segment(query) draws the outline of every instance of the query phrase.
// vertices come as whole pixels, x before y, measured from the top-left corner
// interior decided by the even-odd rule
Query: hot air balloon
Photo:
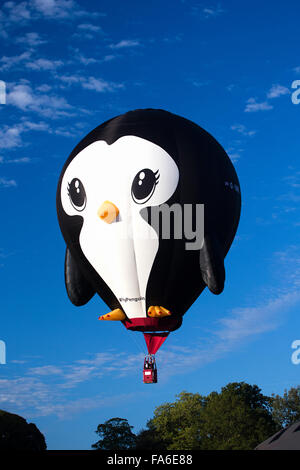
[[[57,190],[57,211],[60,227],[66,244],[65,269],[65,284],[70,301],[77,306],[84,305],[97,293],[110,308],[110,312],[100,316],[103,321],[121,321],[127,329],[144,333],[149,355],[145,364],[155,364],[155,354],[170,332],[181,327],[183,316],[206,287],[214,294],[220,294],[224,287],[225,276],[224,259],[233,241],[239,221],[241,204],[240,185],[234,168],[225,151],[211,135],[196,124],[182,117],[160,109],[142,109],[127,112],[102,124],[89,133],[72,151],[61,172]],[[146,379],[144,366],[144,383],[155,382],[155,373]]]

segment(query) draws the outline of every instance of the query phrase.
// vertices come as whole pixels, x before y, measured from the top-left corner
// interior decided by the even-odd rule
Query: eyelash
[[[160,175],[159,171],[158,169],[155,173],[154,171],[155,178],[156,180],[155,185],[157,185],[159,181]]]

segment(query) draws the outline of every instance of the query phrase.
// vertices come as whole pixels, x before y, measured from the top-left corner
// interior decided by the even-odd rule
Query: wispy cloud
[[[113,44],[111,44],[108,46],[112,49],[119,49],[130,48],[140,46],[140,42],[137,40],[122,40],[117,43]]]
[[[267,98],[270,99],[278,98],[278,97],[286,95],[291,93],[289,89],[286,87],[279,84],[273,84],[271,88],[267,94]]]
[[[31,159],[28,157],[13,158],[5,159],[2,157],[0,157],[0,164],[12,164],[27,163],[31,162]]]
[[[53,118],[64,117],[70,115],[70,111],[72,110],[72,106],[68,104],[65,98],[52,94],[37,92],[33,90],[27,81],[23,81],[22,83],[13,85],[7,96],[7,104],[14,106],[23,111],[33,111],[46,117]]]
[[[32,0],[28,2],[30,7],[38,12],[42,15],[47,18],[64,18],[69,17],[72,11],[77,15],[79,10],[77,3],[73,0]]]
[[[11,126],[5,125],[0,131],[0,149],[12,149],[23,145],[22,138],[22,134],[32,131],[50,131],[49,125],[43,122],[32,122],[28,120],[22,120],[22,121]],[[8,160],[3,160],[2,156],[2,163]],[[15,162],[15,160],[11,160],[11,162]]]
[[[8,23],[9,22],[13,22],[17,23],[30,20],[32,17],[32,13],[30,7],[30,2],[26,1],[20,2],[8,1],[3,4],[3,6],[2,15]]]
[[[130,395],[120,395],[108,398],[101,395],[92,397],[83,397],[73,401],[68,392],[80,384],[95,379],[101,381],[104,376],[118,377],[134,375],[142,362],[143,354],[129,355],[115,351],[108,351],[96,354],[89,358],[75,361],[71,364],[55,365],[47,365],[28,369],[25,376],[0,380],[0,406],[8,408],[21,409],[36,416],[58,415],[61,419],[89,409],[97,409],[130,397]],[[293,288],[286,292],[279,290],[277,296],[271,295],[268,300],[254,306],[234,308],[225,316],[216,323],[216,328],[208,333],[208,338],[205,343],[201,341],[202,346],[184,346],[170,345],[159,352],[159,364],[161,372],[161,381],[165,382],[175,374],[185,374],[198,369],[206,364],[216,361],[237,348],[246,341],[275,329],[284,321],[284,316],[289,309],[300,302],[300,291],[295,287],[300,285],[300,256],[298,262],[298,272],[293,281]],[[280,261],[284,261],[286,254],[282,253]],[[113,354],[114,361],[109,360]]]
[[[277,199],[281,201],[287,201],[291,202],[296,203],[300,201],[300,171],[296,169],[293,168],[292,173],[289,175],[284,177],[283,180],[286,185],[288,189],[284,193],[280,195]]]
[[[85,10],[74,0],[24,0],[22,1],[10,1],[2,2],[2,7],[0,11],[0,23],[2,27],[0,29],[0,36],[6,39],[10,39],[16,29],[28,24],[42,20],[49,21],[73,21],[77,19],[87,19],[89,23],[92,18],[96,19],[107,14],[97,11]],[[26,43],[37,47],[42,42],[37,38],[29,34],[26,38]]]
[[[15,66],[17,66],[22,65],[22,64],[30,59],[32,55],[32,51],[26,51],[21,54],[14,56],[3,56],[0,60],[0,71],[6,71]]]
[[[256,134],[256,131],[254,130],[248,130],[245,125],[241,124],[235,124],[231,126],[231,130],[233,130],[243,135],[243,136],[250,137]]]
[[[124,88],[124,84],[120,83],[116,83],[111,81],[107,81],[101,78],[96,78],[92,76],[87,77],[78,75],[58,75],[57,78],[67,85],[79,84],[82,88],[102,93],[107,92],[112,92]]]
[[[194,86],[197,88],[199,88],[203,87],[207,85],[209,85],[210,82],[208,81],[204,81],[193,79],[188,79],[188,83],[189,82]]]
[[[82,23],[84,24],[79,24],[78,27],[79,30],[86,31],[94,33],[97,33],[102,31],[102,29],[99,25],[95,25],[90,23]]]
[[[22,121],[11,126],[5,125],[0,131],[0,148],[5,149],[11,149],[15,147],[20,147],[22,144],[21,135],[26,132],[33,131],[49,131],[49,125],[43,122],[33,122],[26,120],[22,120]]]
[[[217,7],[213,8],[203,8],[203,14],[204,14],[206,18],[215,17],[220,15],[225,12],[224,11],[219,4]]]
[[[198,4],[200,5],[193,5],[191,8],[191,13],[194,15],[198,15],[205,19],[213,18],[219,16],[225,12],[225,11],[221,6],[221,4],[217,4],[216,6],[205,6]]]
[[[247,103],[244,111],[247,112],[252,112],[265,111],[273,109],[273,106],[271,105],[266,101],[261,102],[257,102],[256,98],[255,98],[252,97],[247,100]]]
[[[30,20],[34,20],[42,18],[54,20],[61,19],[72,19],[78,17],[92,17],[96,18],[105,15],[99,12],[87,11],[81,8],[78,3],[73,0],[26,0],[21,2],[11,1],[4,2],[2,12],[5,17],[6,21],[16,22],[14,23],[23,22],[27,22]]]
[[[16,181],[13,179],[9,179],[5,177],[0,177],[0,188],[7,188],[16,187],[17,185]]]
[[[249,98],[246,103],[246,106],[244,110],[246,112],[251,112],[266,111],[271,110],[275,107],[267,101],[269,100],[273,100],[280,97],[285,95],[290,94],[290,90],[286,87],[282,85],[278,84],[273,84],[270,89],[266,94],[267,100],[266,100],[259,102],[258,103],[257,98],[253,97]]]
[[[75,400],[71,398],[69,390],[76,388],[79,384],[95,379],[99,380],[106,375],[120,376],[126,374],[134,374],[142,362],[142,355],[132,355],[128,357],[125,353],[120,353],[116,351],[107,351],[109,352],[96,354],[87,359],[77,360],[70,364],[65,364],[57,366],[47,365],[26,369],[24,377],[15,377],[8,379],[0,379],[0,408],[19,410],[24,414],[30,412],[31,416],[41,416],[56,415],[61,419],[89,409],[95,409],[116,404],[123,400],[127,400],[136,397],[135,393],[129,394],[120,394],[108,397],[100,395],[89,398],[85,397]],[[112,354],[115,360],[111,362]]]
[[[18,43],[29,46],[30,47],[34,47],[47,43],[47,41],[41,38],[40,34],[35,32],[28,32],[23,36],[19,37],[16,39],[16,43]]]
[[[232,162],[235,163],[241,158],[241,153],[234,150],[227,150],[227,153]]]
[[[276,329],[282,320],[278,314],[287,310],[292,306],[296,304],[300,301],[300,292],[293,291],[285,294],[280,294],[275,298],[254,307],[234,308],[229,316],[220,320],[221,328],[216,331],[215,333],[221,341],[234,342],[239,342],[246,338],[258,335],[262,333]]]
[[[62,66],[63,62],[60,60],[53,60],[41,58],[26,63],[26,67],[32,70],[39,71],[53,71]]]

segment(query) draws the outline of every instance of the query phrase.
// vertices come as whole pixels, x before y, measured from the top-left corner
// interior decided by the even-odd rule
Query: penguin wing
[[[224,288],[225,276],[224,259],[218,242],[214,236],[205,236],[203,246],[200,251],[200,267],[202,278],[204,282],[212,293],[216,294],[220,294]]]
[[[72,303],[77,306],[81,306],[85,304],[92,298],[96,291],[91,285],[82,272],[79,267],[77,263],[72,256],[69,249],[66,247],[65,264],[65,283],[68,296]]]

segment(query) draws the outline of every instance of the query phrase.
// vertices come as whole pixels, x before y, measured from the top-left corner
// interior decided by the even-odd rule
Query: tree
[[[263,395],[257,385],[252,385],[243,382],[239,383],[231,383],[221,389],[220,393],[214,392],[208,395],[204,412],[202,416],[201,433],[201,440],[202,448],[209,450],[253,450],[258,444],[277,431],[278,427],[272,417],[271,402],[271,398]]]
[[[156,408],[154,416],[148,423],[148,441],[147,446],[152,435],[154,443],[160,442],[160,449],[177,450],[191,450],[195,449],[210,450],[252,450],[258,444],[277,431],[278,427],[272,417],[271,398],[263,395],[257,386],[241,383],[231,383],[221,389],[221,393],[213,392],[207,396],[183,392],[179,395],[174,403],[166,403]]]
[[[0,411],[0,450],[22,450],[43,451],[47,448],[44,436],[33,423],[27,423],[25,419],[20,416],[1,410]]]
[[[128,421],[126,419],[118,418],[113,418],[101,424],[99,424],[95,432],[102,438],[91,446],[97,450],[125,450],[135,448],[136,436],[132,431],[133,427],[129,425]]]
[[[285,390],[283,396],[277,395],[272,394],[272,412],[274,421],[281,427],[287,426],[295,422],[300,420],[300,386],[295,387],[291,387],[289,391]]]
[[[177,400],[173,403],[166,403],[156,408],[153,419],[148,422],[148,428],[155,429],[155,439],[160,441],[160,449],[177,450],[188,450],[199,449],[199,433],[201,422],[201,417],[205,404],[205,398],[198,393],[194,394],[186,392],[182,392],[177,396]]]
[[[134,447],[138,450],[164,450],[167,448],[163,445],[165,444],[160,440],[158,435],[150,419],[147,424],[147,428],[142,430],[137,434],[136,439],[136,447]]]

